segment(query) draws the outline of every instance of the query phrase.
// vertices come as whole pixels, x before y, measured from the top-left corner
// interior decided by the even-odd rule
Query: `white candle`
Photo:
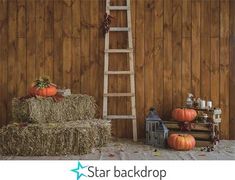
[[[207,108],[212,108],[212,101],[207,101]]]
[[[206,105],[206,104],[205,100],[201,100],[200,103],[200,108],[205,109]]]

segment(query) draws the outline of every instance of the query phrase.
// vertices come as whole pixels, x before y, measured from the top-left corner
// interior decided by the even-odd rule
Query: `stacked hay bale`
[[[99,146],[102,146],[107,143],[110,137],[110,123],[104,120],[99,119],[95,119],[95,116],[97,107],[93,97],[85,95],[71,95],[64,98],[56,103],[53,98],[37,98],[33,97],[25,100],[13,99],[12,104],[12,110],[13,122],[10,124],[0,129],[0,155],[18,155],[27,156],[54,155],[83,154],[91,152],[92,148]]]

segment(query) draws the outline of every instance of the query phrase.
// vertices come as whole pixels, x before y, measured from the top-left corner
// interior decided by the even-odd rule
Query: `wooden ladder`
[[[110,10],[116,10],[116,11],[120,10],[127,11],[127,27],[110,27],[109,31],[119,31],[128,32],[128,49],[109,49],[109,33],[108,31],[105,35],[105,49],[104,54],[105,52],[104,59],[104,85],[103,106],[103,118],[107,120],[123,119],[128,120],[132,120],[133,130],[133,140],[137,142],[137,126],[136,117],[135,86],[134,68],[133,47],[132,37],[131,22],[130,1],[131,0],[126,0],[126,6],[110,6],[110,0],[106,0],[106,12],[108,16],[110,14]],[[131,99],[131,115],[108,115],[108,97],[125,97],[123,96],[132,98]],[[129,93],[109,93],[108,88],[108,76],[111,75],[121,75],[119,74],[125,75],[129,75],[130,77],[130,82],[131,92]],[[109,71],[109,53],[128,53],[129,55],[129,64],[130,68],[129,71]]]

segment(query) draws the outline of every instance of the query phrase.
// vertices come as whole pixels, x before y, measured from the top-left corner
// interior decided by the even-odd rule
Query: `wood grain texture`
[[[201,77],[200,79],[201,71],[200,73],[201,68],[200,63],[201,58],[200,55],[201,51],[200,44],[201,46],[200,39],[200,22],[201,12],[200,14],[201,9],[201,5],[199,0],[192,2],[192,92],[195,96],[196,97],[200,97],[200,83]]]
[[[182,15],[183,13],[182,18],[182,37],[191,37],[191,33],[192,25],[191,26],[192,20],[192,1],[190,0],[183,0],[182,3]]]
[[[18,68],[16,68],[17,60],[18,59],[17,54],[17,2],[15,1],[10,1],[8,4],[8,52],[7,71],[7,82],[8,80],[7,86],[7,90],[8,96],[7,94],[8,99],[7,103],[7,107],[8,113],[7,111],[8,120],[12,119],[11,118],[11,108],[11,99],[16,96],[17,96],[17,87],[16,80]]]
[[[179,26],[179,24],[182,24],[182,5],[183,1],[181,0],[176,0],[174,1],[173,2],[173,47],[172,51],[173,59],[173,74],[172,81],[178,83],[174,83],[173,88],[173,108],[180,107],[182,104],[182,78],[184,78],[182,72],[183,69],[182,64],[182,26]]]
[[[144,53],[145,59],[145,68],[144,70],[145,74],[144,79],[145,79],[144,83],[145,82],[144,86],[146,90],[145,91],[145,113],[148,113],[150,107],[152,107],[154,102],[152,101],[154,100],[153,95],[153,80],[154,56],[154,30],[153,28],[149,28],[154,22],[154,1],[150,0],[146,1],[145,2],[145,11],[144,18],[145,16],[144,23],[145,28],[144,35],[144,45],[145,55]]]
[[[201,32],[201,44],[200,48],[201,48],[200,54],[201,60],[200,64],[201,68],[201,98],[208,100],[211,98],[210,95],[210,82],[211,78],[210,77],[211,73],[210,68],[211,61],[210,50],[211,46],[210,37],[210,28],[211,16],[210,5],[210,1],[201,1],[201,22],[200,26]]]
[[[135,65],[136,73],[136,97],[137,105],[136,103],[137,113],[137,117],[138,127],[137,131],[139,132],[138,135],[144,135],[145,128],[144,125],[144,121],[145,115],[143,112],[145,111],[144,106],[144,96],[145,92],[144,83],[144,58],[145,60],[144,53],[144,37],[143,35],[145,31],[144,26],[144,1],[137,1],[136,7],[136,11],[138,8],[138,12],[136,15],[136,61]],[[137,35],[140,34],[142,35]]]
[[[163,65],[164,52],[163,29],[163,0],[157,0],[159,1],[155,1],[155,16],[154,35],[154,39],[155,37],[154,44],[154,71],[153,75],[154,87],[154,106],[156,107],[159,114],[162,118],[163,112],[163,74],[164,70]]]
[[[89,80],[90,74],[90,62],[89,58],[90,54],[90,46],[88,42],[89,42],[90,35],[89,30],[90,32],[90,3],[93,3],[90,1],[81,1],[81,42],[82,46],[81,47],[81,86],[81,93],[88,94],[90,93],[89,84],[90,78]]]
[[[184,104],[188,92],[192,92],[197,97],[213,101],[214,106],[220,106],[223,111],[223,117],[221,127],[222,138],[234,138],[235,115],[234,110],[235,105],[234,60],[235,25],[234,20],[235,5],[234,1],[224,0],[131,0],[132,28],[133,35],[136,78],[136,99],[138,130],[139,138],[144,137],[145,120],[149,107],[154,105],[163,119],[168,120],[173,108]],[[105,0],[39,0],[35,1],[29,0],[0,0],[0,86],[2,90],[0,94],[0,126],[10,121],[11,101],[13,97],[24,95],[33,80],[41,75],[47,74],[60,87],[72,88],[72,92],[94,95],[100,108],[97,116],[101,117],[103,90],[104,46],[104,39],[102,27],[103,17],[105,10]],[[110,80],[110,92],[127,92],[129,88],[129,79],[123,75],[111,75]],[[113,135],[121,137],[131,137],[132,122],[123,121],[113,121]],[[126,97],[122,97],[121,101],[110,98],[109,105],[112,109],[109,113],[116,114],[129,112],[130,104]],[[111,54],[110,70],[127,69],[128,65],[126,54]],[[116,48],[125,48],[127,43],[127,36],[120,33],[111,32],[113,36],[109,47]],[[126,12],[112,12],[113,17],[111,26],[125,26],[126,20]],[[111,0],[111,4],[125,5],[125,0]]]
[[[54,83],[55,83],[60,87],[64,86],[63,85],[63,78],[60,77],[63,77],[63,41],[63,27],[62,29],[63,20],[62,22],[63,5],[62,1],[54,1],[54,23],[54,47],[53,45],[54,51],[54,63],[53,67],[54,75]]]
[[[229,128],[228,128],[230,123],[229,116],[229,68],[230,64],[229,55],[229,1],[227,0],[225,1],[220,1],[220,9],[221,7],[220,16],[220,66],[220,108],[221,106],[223,112],[222,116],[223,120],[221,124],[221,134],[222,138],[228,139],[229,137]]]
[[[45,16],[45,11],[44,7],[45,5],[43,0],[40,0],[36,1],[36,37],[36,69],[35,67],[36,74],[36,78],[38,78],[45,75],[44,66],[45,66],[44,55],[45,50],[44,47],[44,34],[45,30],[44,28]]]
[[[49,1],[46,1],[45,4],[45,16],[44,31],[45,29],[44,36],[44,59],[45,63],[44,67],[45,75],[49,77],[50,77],[51,80],[54,81],[53,77],[54,77],[53,67],[54,65],[54,45],[53,41],[54,35],[54,5],[53,0]]]
[[[164,92],[163,97],[164,97],[163,104],[163,117],[165,118],[169,118],[170,116],[170,112],[172,109],[172,0],[165,0],[164,3],[164,78],[163,76],[164,81],[163,88],[164,88]]]
[[[8,54],[8,29],[7,2],[2,0],[0,2],[0,10],[1,8],[0,15],[0,90],[1,88],[0,95],[0,126],[8,124],[7,123],[7,105],[8,99],[7,100],[8,91],[6,89],[5,91],[3,90],[8,88],[7,72]]]
[[[230,82],[229,80],[230,86],[230,106],[229,110],[230,112],[230,125],[229,123],[230,129],[230,139],[235,139],[235,130],[234,132],[235,126],[235,110],[234,112],[235,106],[235,10],[234,12],[235,6],[235,1],[231,2],[230,3]]]
[[[27,55],[27,89],[35,79],[36,77],[35,69],[36,67],[36,42],[35,44],[36,38],[36,2],[34,1],[27,1],[26,4],[27,5],[26,8],[27,9],[26,16],[27,14],[26,20],[27,24],[26,25],[27,32],[26,39],[27,47],[26,51]],[[50,70],[53,71],[53,69]]]
[[[81,4],[80,0],[75,0],[72,5],[72,72],[71,76],[72,80],[72,91],[76,93],[80,93],[81,83],[80,77],[81,67],[81,42],[80,44],[81,38],[80,34],[81,30],[81,18],[80,14]]]
[[[187,37],[182,39],[182,92],[183,104],[185,104],[185,101],[187,97],[188,93],[192,92],[191,91],[191,58],[191,38],[190,38]]]
[[[26,37],[26,25],[25,27],[26,19],[26,1],[24,0],[17,0],[17,37],[24,38]]]

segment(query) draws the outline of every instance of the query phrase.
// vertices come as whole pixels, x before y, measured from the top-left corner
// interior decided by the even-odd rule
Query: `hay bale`
[[[93,147],[102,146],[107,143],[110,137],[110,122],[103,120],[98,120],[94,120],[82,121],[59,123],[37,124],[27,124],[27,126],[18,123],[14,123],[6,126],[0,129],[0,155],[10,155],[31,156],[54,155],[76,155],[83,154],[91,152]]]
[[[73,95],[68,96],[57,102],[54,101],[52,97],[46,98],[37,98],[33,97],[28,99],[20,100],[15,97],[12,101],[12,118],[13,122],[24,122],[43,123],[47,123],[71,121],[81,120],[94,119],[96,113],[97,107],[95,100],[92,96],[77,94],[78,95],[73,94]]]

